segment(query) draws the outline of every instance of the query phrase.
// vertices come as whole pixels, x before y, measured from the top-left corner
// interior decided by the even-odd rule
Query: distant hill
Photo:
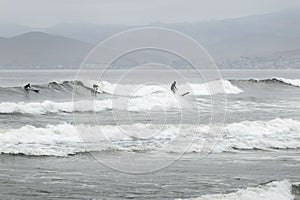
[[[248,16],[232,19],[203,21],[192,23],[179,23],[175,24],[157,23],[153,23],[146,26],[152,26],[170,28],[184,33],[193,38],[205,47],[219,66],[224,67],[271,67],[276,66],[283,67],[291,67],[300,66],[300,61],[294,57],[299,57],[299,51],[295,51],[300,48],[300,9],[293,9],[261,15]],[[0,38],[0,65],[7,64],[12,65],[16,64],[41,65],[72,65],[78,63],[90,49],[97,44],[112,35],[139,26],[113,25],[103,25],[84,23],[70,23],[68,24],[60,24],[48,28],[38,29],[38,30],[46,33],[33,32],[10,38]],[[36,29],[22,26],[2,26],[0,23],[0,37],[2,33],[8,34],[19,33],[26,30],[36,30]],[[156,54],[150,54],[157,60],[164,59]],[[286,60],[291,58],[288,54],[293,54],[292,60]],[[130,58],[125,62],[130,65]],[[3,28],[7,28],[6,32]]]
[[[220,59],[225,57],[256,56],[271,54],[274,52],[281,51],[291,50],[296,48],[300,48],[300,10],[296,9],[294,10],[288,10],[266,14],[243,17],[232,19],[206,21],[191,23],[179,23],[175,24],[155,23],[147,25],[145,26],[154,26],[170,28],[180,31],[190,36],[206,47],[211,54],[217,59]],[[131,28],[135,28],[138,26],[110,25],[103,25],[80,23],[76,23],[72,24],[66,24],[54,26],[44,30],[46,32],[65,36],[92,43],[97,44],[113,34],[115,34],[123,30],[127,30]]]
[[[0,23],[0,36],[5,37],[12,37],[18,35],[23,34],[27,32],[31,32],[33,31],[40,30],[30,27],[16,24]]]
[[[217,58],[218,60],[228,58],[237,58],[241,56],[248,56],[252,57],[259,56],[269,57],[274,55],[274,52],[287,51],[292,49],[296,49],[300,47],[300,37],[290,36],[275,35],[265,34],[244,34],[246,35],[241,35],[235,38],[232,38],[218,42],[214,44],[208,46],[209,51],[211,52],[213,56]]]
[[[74,39],[70,39],[65,37],[52,35],[40,32],[31,32],[9,38],[0,38],[0,65],[5,66],[36,66],[47,67],[61,65],[67,66],[70,65],[77,65],[82,62],[83,59],[86,55],[93,47],[93,45],[80,41]]]
[[[112,35],[131,28],[136,28],[136,26],[116,25],[108,25],[110,24],[104,25],[100,24],[82,23],[66,23],[64,24],[59,24],[49,28],[43,29],[41,31],[52,34],[61,35],[69,38],[73,38],[78,40],[83,41],[90,43],[95,44],[95,45],[99,43]]]

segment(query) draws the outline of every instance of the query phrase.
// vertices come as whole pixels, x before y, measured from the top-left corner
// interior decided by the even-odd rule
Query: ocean
[[[233,199],[252,200],[285,200],[300,199],[300,69],[252,70],[220,70],[222,79],[206,82],[192,70],[178,70],[177,74],[164,70],[144,69],[129,75],[123,70],[111,70],[100,75],[98,70],[81,71],[79,79],[77,70],[0,70],[0,199],[182,199],[229,200]],[[178,91],[174,95],[170,90],[170,84],[176,80]],[[26,91],[23,86],[30,83],[33,90]],[[92,89],[95,83],[98,87],[97,92]]]

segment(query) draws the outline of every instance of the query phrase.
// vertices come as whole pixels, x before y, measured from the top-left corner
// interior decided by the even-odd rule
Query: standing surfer
[[[178,91],[178,90],[176,86],[176,81],[174,81],[171,86],[171,90],[175,95],[176,91]],[[185,93],[184,93],[180,96],[184,96],[189,94],[191,92],[187,92]]]
[[[171,86],[171,91],[175,94],[178,89],[176,87],[176,81],[174,81]]]

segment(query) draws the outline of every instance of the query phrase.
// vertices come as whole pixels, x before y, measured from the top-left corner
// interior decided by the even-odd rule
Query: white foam
[[[142,149],[150,150],[154,148],[158,148],[162,143],[159,140],[169,139],[177,135],[173,135],[178,128],[172,126],[164,129],[162,125],[148,125],[140,124],[116,126],[89,126],[81,125],[75,126],[68,124],[62,124],[60,125],[49,125],[44,128],[40,128],[28,125],[24,126],[19,129],[14,129],[6,131],[1,131],[0,136],[0,153],[33,155],[43,155],[64,156],[81,152],[91,151],[116,150],[121,150],[130,151]],[[136,144],[135,142],[137,138],[144,140],[150,138],[159,142],[155,144],[150,145]]]
[[[282,180],[284,181],[274,181],[265,185],[261,185],[256,187],[249,187],[245,189],[241,189],[236,192],[225,194],[212,194],[206,195],[196,198],[192,198],[189,200],[293,200],[294,196],[292,195],[291,190],[292,186],[290,182],[286,180]]]
[[[105,81],[97,82],[99,81],[88,80],[84,80],[83,83],[85,86],[92,89],[93,84],[95,84],[99,86],[99,92],[103,92],[116,95],[130,96],[133,97],[140,97],[154,93],[165,92],[169,91],[169,86],[164,85],[160,85],[140,84],[124,84],[112,83]]]
[[[233,85],[230,81],[226,80],[217,80],[215,81],[209,82],[206,84],[189,84],[192,89],[194,94],[197,95],[212,95],[221,93],[232,94],[237,94],[243,92],[241,89],[236,86]]]
[[[29,103],[21,102],[17,103],[5,102],[0,103],[0,113],[4,114],[15,113],[29,114],[38,115],[50,113],[61,113],[84,112],[101,112],[101,111],[114,109],[114,110],[137,111],[164,110],[164,111],[176,109],[187,109],[192,107],[192,105],[183,99],[178,98],[173,95],[166,95],[154,94],[147,96],[142,97],[124,98],[110,99],[102,100],[86,101],[64,102],[54,102],[50,101],[38,102],[33,102]]]
[[[142,111],[152,111],[150,110],[159,111],[179,110],[188,109],[197,109],[199,106],[192,103],[179,96],[175,95],[168,91],[164,93],[157,93],[139,97],[135,96],[131,97],[117,97],[112,99],[96,100],[86,100],[70,102],[54,102],[52,101],[34,102],[27,103],[23,102],[16,103],[8,102],[4,102],[0,103],[0,113],[5,114],[13,113],[32,114],[37,115],[42,114],[66,112],[64,113],[79,112],[100,112],[106,110],[114,110],[133,111],[137,112]]]
[[[278,80],[291,85],[298,87],[300,87],[300,79],[292,79],[280,78],[274,77],[274,79]]]
[[[224,132],[224,136],[220,142],[217,146],[215,150],[224,151],[227,149],[229,150],[233,148],[238,149],[261,149],[278,148],[282,149],[291,148],[300,148],[300,122],[292,119],[282,119],[278,118],[273,120],[267,121],[245,121],[243,122],[230,124],[224,127],[223,134]]]
[[[226,125],[221,134],[208,133],[209,126],[181,125],[139,124],[115,126],[108,125],[104,126],[95,126],[79,125],[76,127],[70,124],[52,125],[42,128],[31,126],[25,126],[19,129],[5,130],[0,131],[0,152],[5,153],[22,153],[28,155],[47,155],[64,156],[70,154],[74,154],[78,152],[111,150],[130,151],[155,151],[171,153],[195,152],[205,152],[209,151],[218,152],[229,151],[239,149],[267,149],[280,148],[284,149],[289,148],[300,148],[300,122],[292,119],[276,119],[268,121],[256,121],[252,122],[248,121]],[[81,134],[78,136],[78,129]],[[82,141],[86,142],[83,145]]]
[[[27,103],[21,102],[17,103],[5,102],[0,103],[0,113],[5,114],[11,113],[34,114],[40,114],[53,113],[66,112],[70,113],[71,112],[90,112],[95,111],[97,112],[105,110],[110,109],[112,108],[112,104],[111,100],[107,99],[109,100],[95,101],[79,101],[74,103],[72,102],[51,102],[53,101],[35,102]]]
[[[148,95],[155,93],[166,93],[170,92],[170,85],[166,85],[162,84],[161,85],[139,84],[131,84],[133,85],[125,84],[116,84],[110,83],[106,81],[99,82],[93,81],[83,81],[84,85],[91,88],[94,83],[100,86],[100,91],[102,91],[110,94],[119,95],[129,96],[140,97]],[[243,92],[241,89],[236,86],[232,85],[231,81],[223,80],[217,80],[206,83],[198,84],[189,83],[191,84],[178,85],[177,88],[183,93],[188,91],[192,94],[197,95],[212,95],[221,93],[232,94],[237,94]]]
[[[278,118],[270,121],[245,121],[238,123],[233,123],[225,125],[221,131],[222,132],[208,132],[209,128],[214,130],[214,126],[210,127],[206,126],[198,127],[188,126],[183,126],[183,130],[177,137],[174,143],[166,148],[165,151],[169,152],[180,153],[184,152],[187,146],[189,146],[188,152],[211,152],[218,153],[230,151],[256,150],[257,149],[263,150],[284,149],[295,149],[300,148],[300,122],[292,119],[282,119]],[[193,139],[194,143],[190,143]],[[198,133],[194,135],[195,131]]]
[[[148,111],[152,110],[154,111],[165,110],[163,111],[172,110],[178,110],[197,109],[197,105],[194,105],[183,98],[180,97],[175,95],[170,92],[167,92],[163,94],[159,93],[136,98],[129,98],[127,106],[127,110],[132,111]]]
[[[27,125],[19,129],[11,130],[5,132],[0,135],[0,145],[1,153],[17,154],[34,155],[43,155],[64,156],[75,153],[78,151],[84,151],[84,148],[82,148],[82,145],[75,145],[80,142],[80,141],[76,134],[74,127],[70,125],[47,126],[46,128],[39,128],[32,126]]]

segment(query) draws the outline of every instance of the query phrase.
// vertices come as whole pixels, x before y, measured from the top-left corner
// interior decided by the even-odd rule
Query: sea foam
[[[202,196],[197,198],[192,198],[188,200],[292,200],[295,198],[292,194],[292,185],[288,180],[284,180],[282,181],[274,181],[269,183],[265,185],[260,185],[256,187],[249,187],[245,189],[241,189],[236,192],[234,192],[226,194],[211,194]]]
[[[50,125],[41,128],[28,125],[24,126],[19,129],[1,130],[0,135],[0,152],[4,153],[34,155],[43,155],[64,156],[89,151],[116,151],[153,151],[171,153],[200,153],[211,152],[220,153],[226,151],[237,151],[261,149],[261,150],[284,149],[289,149],[300,148],[300,122],[292,119],[278,119],[268,121],[245,121],[238,123],[226,124],[220,133],[208,131],[215,127],[188,125],[190,124],[177,125],[167,124],[163,125],[155,124],[136,124],[115,126],[109,125],[100,125],[96,126],[84,125],[79,125],[75,126],[70,124]]]

